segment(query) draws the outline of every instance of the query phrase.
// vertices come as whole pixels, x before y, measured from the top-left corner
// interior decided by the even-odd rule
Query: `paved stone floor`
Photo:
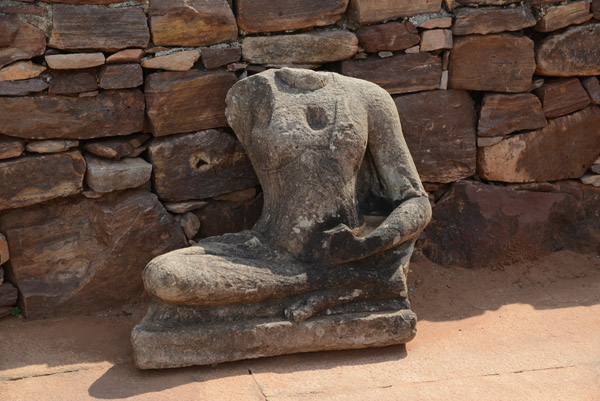
[[[540,260],[491,270],[441,269],[421,257],[412,265],[411,292],[413,307],[420,319],[416,339],[407,345],[376,349],[300,354],[223,364],[212,367],[198,367],[161,371],[138,371],[132,363],[129,331],[145,313],[144,303],[102,313],[32,321],[11,317],[0,320],[0,400],[182,400],[267,400],[271,401],[308,400],[533,400],[600,401],[600,259],[596,256],[560,252]]]

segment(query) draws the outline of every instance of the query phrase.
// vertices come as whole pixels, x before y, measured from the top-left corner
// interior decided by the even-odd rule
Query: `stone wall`
[[[194,243],[199,238],[250,228],[262,209],[260,187],[244,151],[226,123],[224,97],[235,81],[271,66],[295,66],[335,71],[377,83],[394,95],[405,136],[434,207],[434,219],[419,242],[423,254],[444,266],[491,267],[565,248],[583,252],[599,252],[600,223],[600,1],[531,0],[522,2],[511,0],[155,0],[0,0],[0,265],[0,316],[11,312],[16,301],[29,318],[93,311],[140,299],[143,292],[140,271],[153,256]]]

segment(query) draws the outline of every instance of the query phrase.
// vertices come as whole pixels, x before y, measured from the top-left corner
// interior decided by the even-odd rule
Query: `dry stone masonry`
[[[600,229],[600,0],[279,0],[0,0],[0,316],[12,313],[16,304],[29,318],[92,311],[141,299],[143,266],[153,256],[194,243],[203,238],[251,228],[262,212],[263,194],[247,154],[225,119],[225,95],[236,82],[272,67],[297,67],[336,72],[378,84],[392,95],[402,123],[404,135],[433,206],[433,221],[416,244],[436,263],[474,267],[494,266],[566,248],[584,252],[597,252]],[[369,203],[370,214],[382,214],[378,202]]]

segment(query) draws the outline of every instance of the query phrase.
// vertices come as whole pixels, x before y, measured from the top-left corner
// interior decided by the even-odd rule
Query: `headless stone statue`
[[[231,126],[248,154],[264,191],[264,205],[261,217],[252,230],[203,239],[195,246],[171,252],[151,260],[144,272],[144,286],[153,299],[147,316],[132,332],[136,363],[141,368],[161,368],[208,364],[257,357],[309,351],[361,348],[405,343],[415,336],[416,318],[407,301],[406,273],[415,240],[431,218],[431,208],[404,140],[395,104],[387,92],[372,83],[327,72],[284,68],[264,72],[239,81],[228,92],[226,115]],[[362,214],[361,199],[369,196],[382,198],[392,210],[376,227],[369,227]]]

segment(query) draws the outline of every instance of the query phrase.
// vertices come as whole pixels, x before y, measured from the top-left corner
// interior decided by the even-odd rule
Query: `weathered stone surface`
[[[582,183],[587,185],[591,185],[595,187],[600,187],[600,175],[596,174],[587,174],[580,178]]]
[[[142,49],[126,49],[113,54],[106,58],[106,64],[119,63],[138,63],[143,57],[145,53]]]
[[[502,141],[505,138],[502,136],[491,136],[493,137],[478,136],[477,139],[477,147],[485,147],[494,145]]]
[[[234,232],[238,232],[251,229],[260,217],[263,206],[263,200],[262,196],[258,196],[242,201],[228,201],[224,200],[218,201],[212,201],[205,207],[194,211],[200,222],[200,229],[198,233],[198,238],[207,238]]]
[[[83,178],[86,167],[84,159],[78,151],[37,156],[26,156],[11,160],[0,162],[0,180],[3,184],[0,188],[0,210],[28,206],[55,198],[69,196],[81,192]]]
[[[247,188],[227,193],[213,197],[214,200],[218,200],[233,201],[238,202],[245,201],[251,199],[255,197],[257,193],[256,187]]]
[[[213,130],[153,139],[149,147],[149,158],[153,166],[153,173],[152,177],[154,188],[161,199],[169,201],[179,201],[208,198],[221,194],[257,185],[258,181],[249,161],[240,143],[228,134]]]
[[[53,6],[53,27],[49,41],[50,47],[66,50],[79,50],[96,49],[106,51],[115,51],[130,47],[147,47],[149,40],[149,34],[146,16],[140,7],[119,8],[89,7],[74,5],[57,4]]]
[[[0,96],[25,96],[32,93],[40,92],[48,88],[48,84],[44,81],[40,79],[27,79],[19,81],[11,82],[4,82],[0,81]]]
[[[5,236],[1,233],[0,234],[0,265],[1,265],[5,263],[9,260],[10,256],[10,254],[7,241]],[[2,284],[3,278],[3,276],[1,281],[0,279],[0,284]],[[0,275],[4,276],[3,275],[3,271]],[[2,269],[1,266],[0,269]]]
[[[598,156],[600,149],[600,108],[596,106],[591,106],[583,110],[567,116],[557,118],[549,121],[548,126],[540,130],[509,137],[496,145],[478,149],[478,162],[477,171],[482,178],[495,181],[514,182],[549,181],[581,177]]]
[[[547,118],[553,118],[568,114],[584,108],[590,104],[590,99],[580,82],[578,78],[566,78],[553,81],[546,81],[542,87],[533,91],[540,99],[542,103],[544,113]]]
[[[569,27],[563,31],[551,34],[540,41],[536,47],[536,51],[535,55],[537,66],[535,73],[539,75],[558,76],[573,76],[577,75],[584,76],[600,75],[600,23]]]
[[[579,24],[587,21],[591,19],[592,15],[590,12],[590,1],[584,0],[556,6],[550,7],[544,10],[545,13],[533,28],[538,31],[545,32],[553,31],[574,24]]]
[[[449,17],[435,17],[428,19],[423,20],[422,22],[418,24],[418,27],[424,29],[447,28],[452,27],[452,17],[448,16]]]
[[[15,16],[0,16],[0,21],[2,21],[3,25],[8,26],[7,30],[12,30],[15,26],[19,26],[14,35],[9,33],[12,38],[8,47],[0,47],[0,68],[1,68],[15,61],[29,59],[44,54],[46,46],[46,38],[44,32],[40,29],[19,19]]]
[[[271,32],[306,28],[314,26],[321,26],[333,24],[340,19],[348,4],[348,0],[283,0],[275,2],[268,0],[238,0],[236,6],[237,22],[240,28],[247,32],[253,33],[264,32]]]
[[[317,31],[306,33],[290,35],[279,35],[259,37],[246,37],[242,43],[242,56],[244,60],[254,64],[285,65],[312,65],[347,59],[356,54],[358,46],[358,39],[354,33],[343,30],[333,30],[331,31]]]
[[[475,6],[486,5],[484,6],[506,5],[520,2],[520,0],[455,0],[457,4],[464,5]],[[560,1],[558,0],[549,0],[552,1]],[[539,0],[531,0],[534,2]],[[545,0],[540,0],[543,1]]]
[[[143,73],[140,65],[131,63],[132,64],[116,64],[103,66],[100,70],[98,82],[100,87],[104,89],[117,89],[134,88],[143,84]]]
[[[343,74],[349,76],[367,80],[375,83],[386,89],[389,93],[394,94],[413,92],[424,90],[438,89],[442,71],[440,58],[427,53],[420,53],[416,54],[397,55],[389,58],[383,59],[371,57],[363,61],[346,61],[342,62],[341,70]]]
[[[79,72],[81,73],[58,74],[54,75],[50,81],[48,93],[53,94],[77,94],[77,93],[93,91],[99,87],[95,76],[87,72]]]
[[[141,131],[143,127],[144,111],[144,95],[138,90],[105,91],[94,97],[70,97],[46,95],[31,97],[0,98],[0,133],[16,137],[34,139],[64,138],[69,139],[87,139],[101,137],[126,135]],[[80,117],[85,114],[85,118]]]
[[[2,16],[4,17],[0,17],[0,47],[5,47],[10,45],[13,41],[19,29],[19,25],[17,21],[13,18],[6,16]]]
[[[59,139],[55,140],[50,140],[32,141],[27,144],[26,149],[28,152],[39,153],[54,153],[63,152],[75,147],[79,146],[79,141],[75,140],[62,140]]]
[[[23,141],[15,138],[6,137],[0,136],[0,160],[7,159],[20,156],[23,152],[25,148]]]
[[[419,14],[435,13],[441,11],[441,0],[422,0],[418,1],[410,0],[383,0],[379,1],[365,0],[350,0],[347,13],[349,18],[360,24],[368,24],[401,17],[407,17]]]
[[[203,201],[193,200],[195,201],[171,202],[165,202],[163,203],[165,207],[169,212],[178,214],[182,214],[205,207],[208,203],[207,201]]]
[[[96,53],[84,53],[62,54],[45,55],[45,59],[48,65],[52,69],[62,70],[77,69],[81,69],[99,66],[105,64],[105,58],[103,53],[98,52]]]
[[[474,36],[457,37],[454,42],[454,47],[450,53],[449,72],[449,87],[456,89],[502,92],[521,92],[526,91],[532,86],[532,78],[536,65],[534,58],[533,41],[525,36],[505,34],[498,35]]]
[[[421,36],[420,47],[420,51],[424,52],[426,51],[430,51],[446,49],[451,49],[453,46],[453,40],[452,31],[447,29],[433,29],[424,31]]]
[[[39,65],[35,64],[30,61],[19,61],[0,69],[0,82],[9,81],[19,80],[23,80],[37,77],[46,70],[46,67]]]
[[[209,69],[213,69],[235,62],[239,61],[241,57],[241,47],[229,47],[227,48],[203,48],[201,51],[202,62],[205,68]]]
[[[402,125],[403,133],[422,181],[433,182],[452,182],[473,175],[476,167],[476,117],[473,100],[466,91],[445,90],[416,93],[397,97],[395,101]]]
[[[542,128],[546,126],[547,122],[542,109],[542,105],[538,97],[532,94],[527,93],[519,94],[494,94],[488,93],[483,97],[478,126],[478,135],[485,136],[504,136],[516,131]]]
[[[191,69],[200,56],[200,53],[196,50],[189,50],[185,51],[177,52],[161,56],[156,57],[142,61],[142,67],[153,69],[161,69],[171,71],[187,71]]]
[[[385,24],[375,25],[360,28],[356,33],[359,40],[359,45],[367,52],[390,51],[397,51],[406,49],[419,43],[420,41],[420,36],[417,29],[409,22],[402,23],[398,22],[390,22]]]
[[[152,165],[141,158],[124,158],[120,160],[109,160],[100,158],[87,154],[85,158],[87,165],[87,171],[85,177],[86,184],[94,191],[100,193],[104,193],[133,188],[137,188],[150,180],[152,169]]]
[[[223,42],[236,40],[238,31],[235,18],[231,9],[226,0],[164,0],[151,2],[149,15],[153,41],[155,45],[172,46],[203,46]]]
[[[498,33],[506,31],[516,31],[536,25],[536,20],[529,7],[521,6],[512,8],[491,7],[477,8],[458,8],[455,12],[456,20],[452,32],[456,35],[481,34]]]
[[[199,218],[192,212],[187,212],[189,213],[182,214],[175,216],[176,221],[179,223],[184,233],[188,239],[193,239],[196,235],[201,225]]]
[[[108,5],[118,3],[123,3],[123,0],[45,0],[45,2],[50,3],[72,4],[79,5]],[[143,0],[131,0],[130,3],[140,3],[141,6],[146,2]],[[25,0],[28,1],[30,0]]]
[[[18,291],[16,287],[14,287],[11,283],[6,282],[0,285],[0,307],[4,307],[16,305],[18,297]]]
[[[51,315],[89,312],[117,306],[140,299],[143,290],[141,276],[144,265],[155,256],[186,245],[185,238],[180,228],[167,213],[154,195],[141,189],[107,195],[95,200],[80,197],[7,212],[0,217],[0,227],[6,235],[11,246],[11,260],[8,265],[21,294],[20,306],[28,318],[39,318]]]
[[[600,104],[600,83],[596,77],[586,77],[581,80],[582,84],[586,90],[590,98],[592,103],[596,104]]]
[[[106,138],[88,141],[84,146],[85,150],[100,157],[112,159],[120,159],[124,157],[129,157],[135,154],[150,137],[150,134],[140,134],[142,133],[118,138]]]
[[[227,122],[224,115],[225,105],[224,101],[227,91],[237,80],[233,73],[219,71],[215,72],[186,71],[188,72],[161,72],[149,75],[146,79],[145,92],[149,125],[152,133],[157,136],[188,132],[204,129],[226,126]]]
[[[597,20],[600,20],[600,0],[592,0],[591,5],[591,10],[593,14],[593,18]]]
[[[499,186],[467,181],[459,181],[453,185],[450,191],[435,205],[432,222],[425,231],[427,237],[422,246],[424,254],[432,260],[444,266],[458,266],[472,268],[498,268],[518,261],[532,259],[563,249],[587,253],[597,252],[600,232],[600,216],[597,205],[600,201],[600,189],[569,181],[554,185],[553,191],[519,186]]]

